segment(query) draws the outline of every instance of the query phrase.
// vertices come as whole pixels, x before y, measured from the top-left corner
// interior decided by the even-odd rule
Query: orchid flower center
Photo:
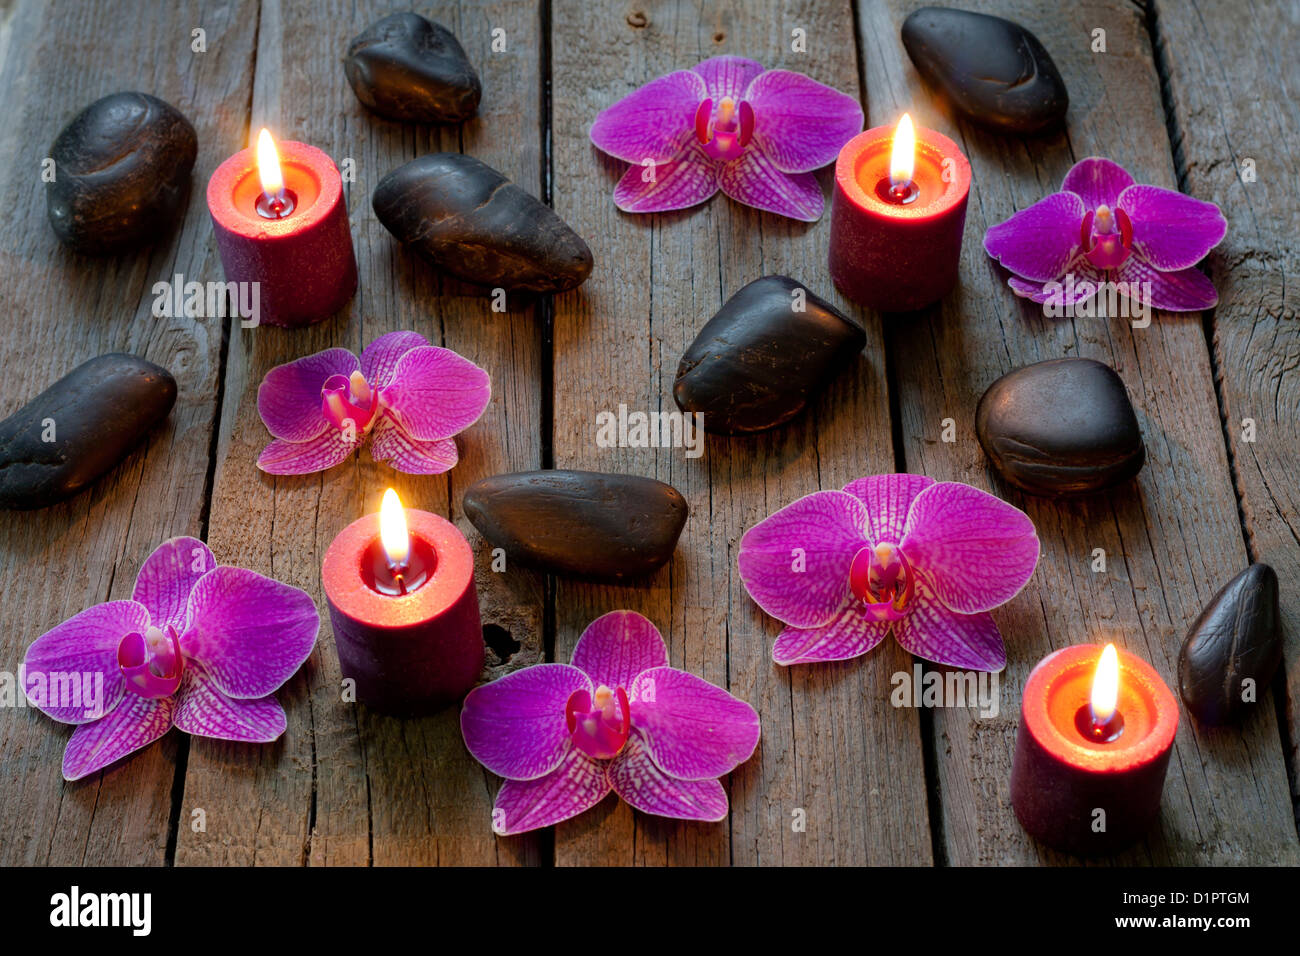
[[[1088,261],[1100,269],[1114,269],[1121,265],[1132,253],[1133,233],[1131,221],[1125,212],[1119,207],[1112,209],[1105,203],[1086,213],[1081,225],[1080,240],[1082,249]]]
[[[362,372],[358,370],[346,377],[340,374],[329,376],[322,388],[322,415],[337,429],[363,435],[373,422],[378,405],[378,397],[368,384]]]
[[[752,107],[745,101],[726,96],[720,99],[716,105],[711,98],[706,98],[698,105],[694,119],[696,138],[709,156],[713,159],[724,162],[736,159],[741,155],[752,137],[755,125],[755,115]]]
[[[851,563],[849,575],[849,588],[854,597],[863,602],[868,615],[878,621],[900,620],[910,612],[914,588],[914,581],[910,567],[901,549],[895,544],[881,543],[874,546],[863,547],[855,555]]]
[[[565,713],[567,727],[574,744],[585,754],[596,759],[609,759],[617,756],[626,743],[630,732],[630,709],[626,690],[620,685],[615,691],[602,684],[596,690],[594,695],[585,690],[575,691],[566,702]]]
[[[122,638],[117,653],[118,663],[129,691],[148,699],[168,698],[179,689],[184,667],[184,661],[176,631],[170,624],[163,629],[151,626],[144,633],[132,632]]]

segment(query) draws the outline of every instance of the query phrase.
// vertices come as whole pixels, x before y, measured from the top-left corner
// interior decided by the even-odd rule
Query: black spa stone
[[[1110,367],[1087,358],[1067,358],[1044,361],[1011,371],[988,387],[976,409],[976,430],[979,441],[997,470],[1009,483],[1034,495],[1055,496],[1090,493],[1114,486],[1135,477],[1145,461],[1145,451],[1137,419],[1121,378]]]
[[[1278,578],[1271,566],[1255,563],[1228,582],[1204,609],[1189,630],[1179,658],[1179,690],[1185,704],[1199,723],[1210,726],[1236,722],[1252,710],[1270,683],[1282,657]]]
[[[384,17],[351,41],[344,62],[347,79],[360,102],[373,112],[388,119],[421,123],[453,123],[463,121],[476,113],[481,97],[481,82],[457,38],[441,25],[409,11]]]
[[[862,327],[792,278],[772,274],[753,281],[735,293],[705,325],[680,361],[674,388],[674,400],[683,411],[702,413],[705,431],[723,434],[756,432],[776,427],[797,416],[826,384],[864,348],[866,337]]]
[[[191,124],[178,110],[158,98],[140,92],[120,92],[98,100],[79,112],[57,136],[50,150],[54,163],[54,180],[46,183],[47,215],[56,236],[77,252],[90,255],[108,255],[127,251],[165,237],[186,203],[192,168],[197,154],[197,137]]]
[[[536,292],[561,292],[578,286],[589,276],[594,262],[588,245],[549,207],[476,158],[457,153],[438,153],[422,156],[386,174],[375,189],[371,202],[380,221],[399,241],[412,247],[442,270],[465,281],[485,286]]]
[[[980,125],[1002,132],[1032,133],[1061,123],[1068,108],[1068,94],[1063,79],[1047,51],[1034,34],[1014,22],[995,16],[939,7],[922,7],[909,15],[902,26],[902,42],[920,74],[944,92],[955,108]]]
[[[557,574],[608,580],[642,576],[655,571],[670,559],[690,510],[683,496],[673,487],[653,479],[632,475],[560,470],[541,470],[497,475],[482,479],[466,489],[462,505],[468,518],[492,545],[503,548],[509,558]]]
[[[0,423],[0,508],[17,510],[47,507],[77,494],[119,463],[171,410],[177,395],[176,382],[167,370],[133,355],[114,353],[96,357],[73,370]]]

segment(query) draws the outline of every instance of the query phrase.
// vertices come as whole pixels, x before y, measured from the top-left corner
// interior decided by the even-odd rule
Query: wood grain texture
[[[1300,739],[1300,482],[1296,451],[1300,444],[1300,287],[1300,255],[1294,245],[1300,229],[1300,113],[1295,97],[1300,89],[1300,64],[1291,53],[1300,47],[1300,17],[1293,2],[1253,2],[1229,5],[1192,1],[1154,4],[1154,32],[1167,74],[1169,102],[1173,113],[1179,169],[1188,191],[1219,204],[1229,221],[1229,234],[1208,260],[1209,271],[1220,293],[1220,304],[1213,314],[1214,350],[1227,439],[1253,558],[1271,564],[1280,575],[1285,665],[1277,686],[1284,694],[1293,805],[1300,814],[1297,743]],[[1246,419],[1254,421],[1254,441],[1248,440]]]
[[[553,126],[556,210],[591,243],[597,266],[588,283],[555,302],[555,466],[635,473],[666,480],[686,496],[692,511],[672,562],[643,584],[612,587],[560,581],[556,590],[556,659],[567,660],[583,627],[602,613],[627,606],[654,620],[668,642],[670,662],[727,688],[756,707],[763,723],[759,749],[730,777],[730,825],[683,824],[640,815],[610,796],[598,809],[556,828],[558,864],[734,864],[929,863],[930,841],[918,714],[888,706],[889,675],[911,665],[892,642],[866,658],[842,664],[786,669],[771,663],[770,648],[780,627],[753,605],[734,570],[740,535],[770,512],[818,488],[837,488],[862,475],[894,470],[880,322],[850,308],[829,282],[826,261],[830,214],[811,226],[747,209],[719,194],[702,207],[658,216],[619,213],[610,193],[626,165],[603,156],[589,142],[587,131],[598,111],[660,74],[692,66],[713,54],[736,54],[796,70],[850,92],[858,91],[848,2],[756,3],[741,9],[703,4],[637,4],[559,0],[553,6]],[[801,419],[771,433],[745,438],[709,437],[704,458],[687,459],[681,449],[601,449],[595,443],[595,415],[624,403],[634,411],[675,410],[671,392],[679,358],[705,321],[739,288],[764,274],[787,274],[866,322],[869,343],[859,362],[834,381]],[[791,53],[792,29],[808,30],[808,53]],[[806,813],[806,832],[795,829],[797,810]]]
[[[954,864],[1071,862],[1034,844],[1015,823],[1007,789],[1021,687],[1032,666],[1052,648],[1106,638],[1138,652],[1174,687],[1177,656],[1186,627],[1222,583],[1247,563],[1215,400],[1208,350],[1199,315],[1156,314],[1150,328],[1135,330],[1125,318],[1054,320],[1015,298],[979,243],[986,229],[1054,190],[1077,158],[1109,155],[1142,181],[1172,188],[1176,180],[1143,12],[1129,3],[1094,1],[1071,5],[1015,0],[985,5],[1033,30],[1052,54],[1071,92],[1067,132],[1026,140],[993,136],[954,119],[923,85],[894,37],[912,4],[894,0],[864,0],[858,7],[872,122],[889,122],[906,106],[919,122],[954,137],[973,163],[974,179],[963,254],[961,287],[938,308],[891,324],[891,361],[896,363],[907,469],[989,488],[1029,512],[1043,541],[1043,559],[1028,589],[994,615],[1008,639],[1009,665],[1003,676],[1003,713],[995,720],[974,720],[961,712],[936,712],[934,744],[940,791],[943,853]],[[1135,402],[1149,457],[1135,485],[1102,495],[1057,503],[1020,494],[994,477],[973,435],[974,406],[987,384],[1013,367],[1067,354],[1097,358],[1118,370]],[[1203,736],[1185,718],[1179,729],[1157,832],[1119,859],[1128,863],[1193,864],[1294,863],[1299,857],[1276,722],[1267,711],[1239,731]],[[940,421],[951,416],[959,426],[955,444],[939,441]],[[1106,29],[1107,53],[1090,52],[1090,30]],[[1092,550],[1101,547],[1107,554],[1107,572],[1091,572]]]
[[[40,512],[0,512],[0,569],[6,584],[0,615],[0,671],[15,674],[28,644],[47,629],[94,603],[130,597],[139,564],[169,536],[200,533],[216,408],[221,342],[221,323],[198,318],[152,316],[154,282],[211,274],[217,259],[202,195],[206,174],[222,158],[221,141],[236,133],[249,95],[256,3],[237,0],[218,7],[192,2],[159,5],[152,17],[134,18],[129,30],[113,4],[17,3],[0,8],[0,79],[9,98],[0,141],[8,161],[0,172],[0,190],[8,225],[0,235],[0,300],[8,317],[4,335],[5,390],[1,418],[77,365],[103,352],[130,351],[168,368],[178,381],[179,397],[171,415],[141,446],[87,492]],[[120,90],[139,90],[164,98],[187,116],[199,132],[199,151],[184,219],[150,249],[103,259],[78,257],[57,242],[48,224],[40,164],[61,127],[93,100]],[[59,763],[71,730],[30,709],[5,706],[0,718],[0,864],[158,864],[163,863],[180,732],[174,732],[128,761],[73,784],[62,783]],[[191,30],[201,23],[226,35],[223,48],[199,55],[190,51]]]
[[[506,314],[492,313],[488,292],[442,281],[431,267],[401,249],[375,218],[368,198],[382,174],[420,154],[443,150],[471,152],[535,193],[540,188],[539,25],[535,7],[523,1],[475,5],[439,4],[421,11],[456,32],[483,78],[481,115],[461,127],[415,127],[378,119],[356,101],[339,62],[351,38],[400,4],[262,3],[252,126],[318,145],[338,161],[354,158],[358,177],[346,190],[361,285],[355,299],[341,314],[307,330],[260,329],[238,332],[233,342],[209,538],[218,559],[252,568],[307,589],[324,615],[318,648],[301,674],[280,693],[289,715],[289,731],[274,747],[259,749],[209,741],[196,742],[190,752],[176,859],[178,863],[469,864],[536,862],[536,841],[531,836],[497,841],[489,830],[495,783],[463,749],[455,707],[427,719],[403,721],[379,716],[341,700],[341,679],[319,580],[322,555],[339,530],[364,513],[375,511],[384,488],[394,486],[407,505],[449,516],[466,533],[480,558],[476,574],[485,623],[503,627],[521,646],[509,661],[488,660],[496,671],[541,660],[542,587],[539,577],[526,573],[492,574],[487,552],[458,508],[462,487],[481,476],[540,465],[541,330],[528,300],[509,300]],[[371,461],[367,449],[337,469],[313,476],[274,479],[255,470],[256,455],[269,439],[256,412],[255,391],[267,369],[332,345],[355,349],[396,329],[412,329],[476,362],[491,373],[494,397],[482,420],[459,438],[461,463],[447,476],[412,478]],[[185,824],[193,807],[208,808],[208,832],[192,833]],[[494,27],[506,30],[506,51],[489,52]],[[245,144],[243,129],[224,145],[229,153]]]

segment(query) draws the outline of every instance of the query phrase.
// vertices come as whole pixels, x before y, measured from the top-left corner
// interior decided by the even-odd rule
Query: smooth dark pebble
[[[1179,657],[1179,691],[1188,709],[1199,723],[1211,726],[1235,722],[1249,712],[1266,691],[1282,658],[1278,578],[1271,566],[1256,563],[1232,579],[1208,604],[1190,628]]]
[[[191,172],[198,152],[194,127],[175,107],[153,96],[137,92],[122,92],[99,99],[77,114],[58,135],[51,148],[55,178],[46,184],[47,214],[56,237],[79,253],[94,255],[114,255],[165,237],[186,203]]]
[[[96,357],[74,369],[0,424],[0,509],[31,509],[49,506],[77,494],[119,463],[173,407],[177,393],[176,381],[166,369],[131,354],[113,353]],[[52,427],[53,441],[45,441]]]
[[[797,416],[826,384],[864,348],[866,337],[863,328],[792,278],[772,274],[753,281],[735,293],[705,325],[681,359],[673,392],[677,404],[684,411],[702,413],[705,431],[723,434],[756,432],[776,427]]]
[[[977,438],[999,473],[1010,483],[1032,495],[1057,496],[1095,492],[1129,480],[1139,472],[1146,458],[1138,421],[1121,378],[1108,365],[1088,359],[1068,358],[1044,361],[1011,371],[989,386],[976,409]]]
[[[608,580],[647,575],[669,561],[690,510],[678,490],[658,480],[632,475],[560,470],[541,470],[497,475],[482,479],[466,489],[462,505],[468,518],[492,545],[503,548],[510,558],[558,574]]]
[[[423,123],[451,123],[463,121],[476,113],[481,97],[481,82],[458,39],[444,26],[411,12],[404,12],[384,17],[350,42],[344,62],[346,76],[358,99],[371,111],[387,119]]]
[[[1031,133],[1062,122],[1069,105],[1068,91],[1055,63],[1037,37],[1019,24],[996,16],[939,7],[923,7],[908,15],[902,27],[902,41],[920,74],[944,92],[955,108],[977,123],[1003,132]]]

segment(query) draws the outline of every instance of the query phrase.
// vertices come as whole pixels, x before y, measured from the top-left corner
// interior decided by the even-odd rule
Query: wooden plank
[[[703,864],[922,863],[930,860],[930,838],[917,713],[887,704],[889,675],[910,665],[892,642],[867,657],[847,664],[783,669],[770,662],[770,647],[780,628],[750,601],[734,569],[740,535],[768,513],[818,488],[838,488],[860,475],[894,470],[879,320],[849,309],[826,276],[829,213],[813,227],[743,208],[720,195],[701,208],[665,215],[633,216],[617,212],[610,194],[625,166],[592,148],[586,133],[598,111],[654,77],[718,54],[737,54],[796,70],[850,92],[857,89],[849,2],[755,3],[742,12],[693,3],[630,7],[623,2],[560,0],[553,7],[555,209],[591,243],[596,262],[592,278],[577,292],[557,298],[555,310],[555,465],[651,475],[684,493],[692,511],[673,561],[646,583],[612,588],[561,580],[557,586],[556,659],[567,660],[583,627],[601,613],[627,606],[656,622],[668,642],[671,662],[726,687],[758,708],[763,724],[759,750],[730,778],[730,825],[681,824],[634,813],[611,797],[595,810],[557,828],[556,857],[561,864]],[[674,409],[671,390],[679,357],[706,320],[742,285],[771,273],[788,274],[866,322],[869,344],[857,365],[836,379],[805,417],[776,432],[749,438],[709,438],[705,458],[686,459],[681,449],[597,449],[594,416],[601,411]],[[794,28],[808,31],[807,54],[791,53]],[[806,812],[806,833],[794,828],[797,810]]]
[[[0,179],[9,225],[0,236],[0,297],[11,320],[5,331],[5,416],[73,367],[106,351],[132,351],[172,370],[180,393],[170,419],[109,475],[75,499],[41,511],[0,514],[0,570],[7,584],[0,612],[0,669],[14,674],[30,641],[63,619],[104,600],[129,598],[138,567],[159,542],[174,535],[200,533],[215,413],[222,336],[220,324],[199,318],[156,318],[151,314],[154,282],[210,274],[216,261],[203,195],[204,178],[221,158],[221,143],[234,135],[249,94],[256,2],[240,0],[215,8],[195,2],[160,5],[144,18],[130,3],[17,3],[0,10],[0,76],[9,106],[0,136],[7,162]],[[79,258],[58,243],[48,225],[40,165],[60,127],[100,96],[130,88],[152,93],[180,108],[198,130],[199,152],[186,212],[179,227],[152,249],[105,259]],[[179,732],[108,770],[72,785],[60,781],[61,754],[71,732],[29,708],[0,711],[0,864],[161,864],[164,859]],[[199,25],[225,38],[220,50],[191,53],[191,30]]]
[[[440,281],[431,267],[401,250],[374,217],[368,198],[381,175],[419,154],[462,147],[536,192],[540,187],[539,28],[536,8],[522,0],[467,6],[445,2],[420,11],[455,31],[481,74],[485,91],[480,116],[460,128],[415,128],[378,119],[364,110],[348,87],[339,61],[351,37],[390,11],[384,3],[265,2],[262,9],[252,123],[356,161],[357,179],[347,190],[360,279],[358,296],[341,315],[305,331],[258,329],[234,340],[209,538],[219,558],[272,574],[312,592],[325,617],[317,652],[281,695],[289,715],[289,731],[277,747],[259,749],[202,741],[191,748],[177,852],[177,863],[462,864],[537,862],[535,838],[496,841],[489,828],[495,782],[468,755],[460,738],[456,707],[422,720],[389,720],[340,701],[340,672],[318,579],[321,559],[333,536],[353,519],[376,509],[383,489],[392,484],[409,505],[448,515],[469,535],[481,560],[477,576],[486,624],[502,625],[522,646],[506,667],[541,660],[541,579],[525,573],[491,574],[486,551],[458,508],[464,485],[485,475],[540,465],[541,331],[530,303],[510,300],[508,314],[493,314],[485,292]],[[268,439],[254,406],[256,387],[269,367],[339,344],[355,349],[395,329],[413,329],[483,365],[493,377],[493,400],[483,419],[459,440],[462,461],[449,475],[416,479],[372,462],[367,451],[324,475],[275,480],[256,472],[254,461]],[[192,807],[208,807],[208,832],[193,834],[183,825]],[[506,51],[489,52],[494,27],[506,30]],[[245,130],[223,143],[228,153],[245,144]]]
[[[1192,0],[1184,3],[1154,3],[1154,23],[1181,150],[1179,169],[1191,193],[1219,204],[1229,221],[1229,233],[1208,264],[1222,300],[1213,317],[1215,359],[1230,457],[1241,500],[1252,558],[1272,564],[1282,581],[1281,604],[1286,662],[1277,685],[1283,695],[1293,806],[1300,808],[1297,746],[1300,736],[1300,610],[1300,480],[1295,451],[1300,442],[1300,329],[1296,322],[1300,300],[1293,277],[1300,274],[1300,259],[1293,242],[1300,229],[1300,112],[1293,95],[1300,84],[1300,66],[1292,54],[1300,45],[1300,26],[1292,3],[1254,2],[1229,7]],[[1249,440],[1247,418],[1254,421],[1254,441]]]
[[[1021,140],[985,134],[945,113],[924,88],[895,37],[912,4],[896,0],[866,0],[858,4],[873,122],[886,122],[907,107],[920,123],[954,136],[972,161],[974,176],[959,290],[940,307],[893,327],[891,362],[897,367],[907,469],[993,489],[1028,512],[1038,528],[1045,552],[1035,579],[1024,593],[995,615],[1009,640],[1002,715],[980,722],[958,712],[936,711],[934,746],[943,811],[943,853],[955,865],[1070,861],[1036,846],[1015,823],[1007,792],[1021,686],[1033,664],[1053,648],[1105,637],[1139,652],[1175,687],[1176,657],[1187,626],[1225,579],[1247,563],[1223,442],[1200,315],[1155,314],[1149,329],[1133,329],[1125,318],[1051,320],[1013,296],[979,244],[985,229],[1057,188],[1072,162],[1087,155],[1110,155],[1143,181],[1171,187],[1176,182],[1143,12],[1129,3],[1092,1],[1066,6],[1034,0],[1002,0],[987,7],[1031,28],[1050,50],[1069,86],[1072,100],[1067,134]],[[1094,357],[1113,365],[1131,390],[1149,457],[1134,489],[1059,504],[1022,495],[995,479],[973,435],[974,405],[991,380],[1013,367],[1064,354]],[[1293,863],[1299,858],[1274,716],[1265,712],[1241,731],[1209,737],[1182,722],[1167,780],[1159,829],[1120,861],[1168,864]],[[940,421],[949,416],[959,424],[958,442],[938,442]],[[1090,52],[1090,30],[1106,29],[1108,53]],[[1106,549],[1108,572],[1091,573],[1092,549]]]

